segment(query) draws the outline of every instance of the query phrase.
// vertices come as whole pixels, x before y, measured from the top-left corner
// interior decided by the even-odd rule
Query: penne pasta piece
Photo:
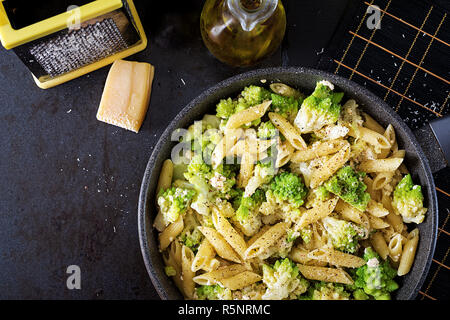
[[[308,263],[312,260],[308,255],[310,251],[306,250],[303,248],[297,246],[297,247],[292,248],[292,249],[289,254],[289,258],[293,261],[302,264],[310,264]]]
[[[402,276],[410,272],[410,270],[414,261],[416,250],[418,245],[419,237],[419,229],[416,228],[409,233],[405,244],[403,248],[402,254],[397,272],[398,276]]]
[[[385,240],[381,232],[377,231],[379,232],[374,233],[370,238],[370,242],[372,246],[375,250],[380,256],[383,260],[387,260],[386,259],[389,254],[389,249]]]
[[[243,261],[245,258],[245,252],[247,248],[246,242],[242,236],[237,232],[226,218],[222,215],[215,205],[212,210],[212,220],[215,228],[223,237],[234,250],[241,258]]]
[[[217,254],[224,259],[238,263],[242,261],[227,241],[223,237],[219,232],[212,228],[202,226],[198,228],[211,244],[214,248]]]
[[[297,264],[300,272],[306,279],[319,281],[339,283],[346,284],[353,284],[353,280],[348,273],[341,269],[324,267],[313,266],[309,266],[300,264]]]
[[[194,254],[191,249],[183,245],[182,250],[182,254],[181,267],[182,273],[181,278],[183,282],[183,291],[187,299],[192,299],[194,294],[195,288],[195,284],[193,280],[195,273],[191,270],[192,264],[194,258]]]
[[[377,217],[384,217],[388,215],[389,213],[389,211],[388,210],[384,208],[382,204],[373,200],[370,200],[367,206],[366,211],[370,213],[372,216]]]
[[[260,254],[264,252],[270,247],[276,243],[286,232],[287,228],[289,228],[290,224],[285,222],[281,222],[271,227],[263,234],[253,243],[248,247],[245,253],[246,259],[250,259],[256,257]]]
[[[168,225],[158,236],[159,240],[160,247],[160,251],[164,251],[170,244],[182,231],[184,227],[183,217],[180,215],[176,221]]]
[[[155,228],[160,232],[161,232],[165,229],[166,225],[164,220],[162,212],[159,209],[158,212],[156,216],[154,221],[153,226]]]
[[[170,159],[166,159],[163,163],[161,171],[159,177],[156,189],[156,195],[158,195],[161,190],[165,190],[171,186],[173,174],[173,163]],[[157,196],[156,199],[157,201]]]
[[[387,172],[383,172],[377,173],[374,179],[373,180],[373,189],[376,190],[380,190],[384,188],[387,185],[391,183],[394,173],[393,171],[389,171]]]
[[[332,140],[328,141],[320,142],[304,150],[298,150],[292,155],[291,162],[298,163],[307,161],[324,156],[338,152],[340,150],[346,146],[346,140]]]
[[[288,140],[285,141],[277,144],[277,157],[275,163],[275,168],[279,168],[283,166],[289,162],[292,156],[294,151],[294,147],[290,144]]]
[[[333,211],[336,206],[338,199],[339,198],[335,197],[326,201],[318,203],[317,205],[310,209],[304,211],[299,220],[295,225],[295,229],[298,230],[302,229],[308,225],[318,221],[323,218],[329,215]]]
[[[283,135],[295,149],[299,150],[303,150],[307,148],[307,146],[300,133],[289,121],[282,116],[276,113],[269,112],[269,117],[271,121],[274,125]]]
[[[260,230],[247,241],[247,247],[251,246],[258,238],[264,234],[267,230],[271,228],[271,226],[269,225],[263,225]]]
[[[331,156],[328,160],[321,164],[321,166],[312,173],[311,178],[310,184],[311,188],[315,188],[325,181],[329,178],[344,165],[349,160],[350,156],[350,143],[346,142],[345,146],[335,154]]]
[[[388,158],[386,159],[368,160],[361,162],[358,168],[359,170],[367,173],[380,172],[392,172],[398,169],[398,168],[401,164],[403,162],[403,158]]]
[[[293,88],[282,83],[273,83],[271,84],[270,85],[270,89],[274,92],[282,96],[288,97],[292,97],[296,99],[300,98],[302,95],[300,92]]]
[[[241,159],[240,170],[240,171],[238,175],[237,182],[238,187],[242,188],[246,188],[252,176],[253,171],[254,167],[254,159],[253,155],[249,153],[244,153]],[[254,189],[256,190],[258,186]]]
[[[395,262],[399,261],[400,258],[402,254],[403,242],[403,236],[400,234],[395,234],[388,243],[389,257]]]
[[[180,244],[177,240],[171,243],[171,244],[168,250],[163,253],[163,259],[166,266],[170,266],[175,270],[175,274],[172,278],[175,284],[185,297],[184,288],[182,278],[181,259],[182,261],[182,249]]]
[[[373,229],[383,229],[389,227],[390,225],[382,219],[380,217],[376,217],[370,214],[367,216],[370,223],[370,227]]]
[[[246,152],[256,156],[261,154],[268,149],[275,143],[276,143],[276,139],[267,140],[255,139],[240,139],[234,146],[230,148],[226,156],[243,156]]]
[[[349,128],[349,133],[347,134],[355,138],[358,138],[367,143],[373,146],[374,146],[375,150],[380,150],[388,148],[392,148],[387,138],[381,134],[369,129],[365,127],[358,127],[357,130],[352,129],[354,128]]]
[[[259,105],[248,108],[234,114],[229,118],[225,128],[226,135],[228,130],[238,128],[244,125],[260,118],[266,113],[272,101],[268,100],[269,101],[265,101]]]
[[[222,161],[229,152],[229,151],[236,143],[243,134],[243,130],[240,128],[236,129],[231,129],[227,131],[225,135],[219,142],[215,147],[211,155],[211,163],[213,168],[217,168],[222,162]]]
[[[261,280],[262,278],[261,276],[251,271],[247,270],[227,278],[220,280],[221,285],[226,288],[228,288],[231,290],[237,290],[241,289]]]
[[[364,122],[364,126],[367,128],[380,134],[384,134],[385,130],[380,124],[369,115],[367,113],[363,112],[362,112],[365,121]]]
[[[201,270],[211,271],[218,268],[219,264],[219,260],[215,259],[216,253],[213,247],[205,237],[200,245],[193,261],[191,270],[194,272]]]
[[[336,206],[334,210],[340,214],[345,220],[348,220],[354,222],[358,224],[362,224],[361,213],[359,210],[340,199],[339,199]]]
[[[241,264],[234,264],[225,266],[213,271],[196,276],[193,279],[194,282],[200,285],[209,285],[220,284],[223,279],[229,278],[233,276],[243,272],[247,270],[245,266]]]
[[[395,212],[390,212],[386,217],[386,221],[393,227],[394,231],[400,233],[404,230],[405,226],[404,224],[401,216],[394,213]]]
[[[332,249],[333,248],[323,247],[324,248],[319,248],[312,251],[308,253],[307,257],[311,259],[322,261],[334,266],[346,267],[351,268],[357,268],[362,266],[365,264],[365,260],[357,256],[346,253]]]

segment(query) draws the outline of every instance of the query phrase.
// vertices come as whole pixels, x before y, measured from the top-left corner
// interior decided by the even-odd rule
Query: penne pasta
[[[373,146],[376,150],[380,150],[388,148],[392,148],[387,138],[381,134],[369,129],[365,127],[358,127],[356,130],[352,128],[348,128],[350,129],[348,134],[353,137],[356,138],[360,139],[365,142]]]
[[[207,227],[198,227],[198,228],[211,244],[214,248],[217,254],[224,259],[238,263],[242,261],[227,241],[223,237],[219,232],[214,229]]]
[[[399,260],[402,254],[403,240],[403,236],[400,234],[395,234],[390,240],[388,244],[389,256],[394,262],[400,261]]]
[[[415,256],[418,244],[419,238],[419,229],[416,228],[409,233],[405,244],[403,248],[402,254],[399,265],[397,273],[400,277],[406,274],[411,270],[412,266]]]
[[[333,155],[316,170],[312,172],[310,184],[311,188],[315,188],[317,187],[329,178],[345,164],[349,160],[350,154],[350,146],[348,141],[343,148],[335,154]]]
[[[219,260],[215,259],[216,253],[213,247],[205,237],[202,241],[194,258],[191,269],[194,273],[195,272],[200,270],[211,271],[219,267]]]
[[[194,254],[191,249],[183,245],[181,253],[181,277],[183,285],[183,291],[186,297],[187,298],[192,300],[195,288],[195,284],[193,280],[195,273],[191,270],[192,264],[194,258]]]
[[[346,141],[342,140],[332,140],[330,141],[326,141],[315,144],[308,148],[304,150],[298,150],[292,155],[291,162],[298,163],[308,161],[320,157],[332,154],[337,152],[346,146]]]
[[[377,217],[384,217],[388,215],[389,213],[389,211],[388,210],[384,208],[382,204],[373,200],[370,200],[367,206],[366,211],[370,213],[372,216]]]
[[[337,212],[346,220],[354,222],[358,224],[362,224],[361,213],[362,212],[348,204],[344,201],[340,199],[339,199],[336,206],[334,210]]]
[[[179,216],[177,220],[169,225],[158,235],[160,247],[160,251],[164,251],[170,244],[182,231],[184,227],[184,224],[182,216]]]
[[[249,123],[262,117],[266,113],[271,103],[270,99],[269,101],[265,101],[259,105],[243,110],[232,115],[228,120],[226,127],[226,133],[227,135],[229,130],[240,128],[241,126]]]
[[[229,152],[229,151],[236,143],[243,134],[243,130],[239,128],[237,129],[232,129],[228,130],[224,137],[221,139],[215,147],[211,155],[211,163],[213,168],[217,168],[222,162],[222,161]]]
[[[293,154],[294,148],[289,142],[287,139],[286,141],[277,144],[277,157],[275,163],[275,168],[279,168],[285,165],[290,161]]]
[[[223,237],[234,250],[241,258],[243,261],[245,258],[245,252],[247,248],[246,243],[244,239],[233,227],[228,221],[220,212],[217,207],[213,207],[212,214],[212,218],[214,226],[216,229]]]
[[[386,158],[388,159],[368,160],[360,163],[358,169],[361,171],[369,173],[378,172],[391,172],[397,170],[398,168],[401,164],[403,160],[403,158]]]
[[[253,243],[248,247],[245,253],[246,259],[250,259],[256,257],[265,251],[281,238],[285,233],[290,224],[285,222],[281,222],[271,227],[263,234]]]
[[[270,89],[274,92],[282,96],[288,97],[292,97],[296,99],[300,98],[302,95],[301,93],[293,88],[282,83],[273,83],[271,84],[270,85]]]
[[[350,268],[357,268],[362,266],[365,264],[365,260],[357,256],[346,253],[332,249],[333,248],[324,247],[323,248],[319,248],[312,251],[307,254],[308,258],[325,262],[333,266],[347,267]]]
[[[381,232],[376,232],[371,236],[370,241],[371,245],[384,261],[385,260],[389,254],[389,249],[387,244]]]
[[[363,114],[365,121],[364,120],[364,125],[366,128],[376,132],[382,135],[383,134],[385,133],[385,129],[375,120],[369,115],[367,113],[363,112],[362,114]]]
[[[295,225],[295,229],[298,230],[302,229],[308,225],[318,221],[323,218],[329,215],[333,211],[337,204],[338,198],[332,198],[332,199],[319,203],[311,209],[304,211],[299,220]]]
[[[312,280],[329,282],[347,284],[353,284],[353,280],[348,273],[341,269],[324,267],[313,266],[309,266],[300,264],[297,264],[300,272],[306,279]]]
[[[274,125],[283,135],[295,149],[300,150],[306,149],[307,146],[300,133],[291,123],[282,116],[276,113],[270,112],[269,117],[271,121]]]
[[[220,267],[219,269],[196,276],[193,279],[194,282],[200,285],[209,285],[220,284],[223,279],[229,278],[233,276],[243,272],[247,270],[245,266],[241,264],[233,264],[228,266]]]
[[[220,281],[221,285],[226,288],[228,288],[232,290],[237,290],[241,289],[261,280],[262,278],[261,276],[251,271],[247,270],[245,270],[245,271],[224,279]]]

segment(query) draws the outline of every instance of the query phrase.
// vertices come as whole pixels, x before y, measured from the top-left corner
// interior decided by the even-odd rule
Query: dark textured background
[[[136,5],[149,39],[149,44],[146,50],[127,59],[155,64],[156,71],[149,111],[139,135],[97,121],[95,117],[108,70],[107,67],[52,89],[42,90],[36,87],[28,71],[12,53],[0,48],[0,225],[0,298],[19,299],[158,299],[146,272],[141,256],[137,232],[137,206],[140,183],[149,156],[160,134],[182,107],[208,87],[235,74],[249,70],[228,67],[215,60],[204,47],[199,33],[199,17],[203,1],[197,0],[169,2],[135,0]],[[364,13],[364,0],[284,0],[288,20],[287,33],[280,50],[257,67],[278,66],[317,66],[319,62],[322,69],[334,71],[333,59],[340,60],[349,40],[344,34],[356,28]],[[445,228],[449,214],[450,188],[448,172],[435,175],[441,213],[441,218],[438,242],[446,241],[437,252],[428,278],[418,298],[448,299],[448,268],[445,263],[448,253],[448,232]],[[376,50],[366,56],[361,66],[355,64],[365,45],[355,41],[344,62],[380,82],[396,75],[394,70],[384,70],[380,53]],[[73,264],[80,265],[82,274],[82,290],[66,289],[66,267]],[[423,5],[424,9],[416,8],[407,1],[394,0],[408,5],[409,19],[421,18],[430,2],[413,0]],[[375,83],[355,76],[354,80],[384,97]],[[438,61],[448,61],[448,50],[435,53]],[[366,68],[368,62],[379,68],[379,74],[373,75]],[[400,36],[396,41],[408,47],[410,41]],[[395,25],[390,25],[391,37],[399,36]],[[395,108],[399,100],[395,95],[388,101]],[[422,120],[433,119],[427,112],[420,114]],[[439,18],[439,11],[435,10],[431,22]],[[387,0],[378,0],[381,8]],[[435,0],[445,4],[448,0]],[[448,28],[448,20],[443,28]]]
[[[199,18],[203,1],[152,1],[136,0],[136,5],[149,39],[149,44],[146,50],[127,59],[149,62],[155,65],[156,71],[149,111],[139,135],[95,120],[96,114],[107,72],[107,67],[52,89],[42,90],[35,85],[28,71],[13,53],[0,48],[0,299],[158,299],[147,275],[140,251],[137,230],[137,208],[139,189],[145,167],[153,147],[164,128],[183,106],[205,89],[219,81],[246,70],[227,67],[213,58],[204,47],[199,33]],[[314,66],[331,37],[346,4],[345,0],[309,1],[292,0],[284,2],[288,16],[287,34],[282,49],[260,66],[298,65]],[[67,290],[66,285],[66,267],[73,264],[81,267],[81,290]]]

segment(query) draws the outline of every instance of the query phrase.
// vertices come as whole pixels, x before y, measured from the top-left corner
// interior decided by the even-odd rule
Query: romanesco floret
[[[284,258],[276,261],[274,265],[270,266],[266,264],[263,265],[263,282],[267,287],[266,291],[262,297],[263,300],[280,300],[288,298],[293,293],[297,296],[307,290],[308,282],[303,279],[299,274],[298,266],[288,258]]]
[[[185,213],[191,201],[195,194],[195,191],[190,189],[175,187],[171,187],[167,189],[160,191],[158,197],[157,201],[163,216],[163,219],[166,225],[173,222],[177,220],[180,215],[181,214]]]
[[[263,122],[258,126],[257,133],[258,138],[263,139],[270,139],[280,134],[277,129],[270,120],[266,122]]]
[[[324,187],[330,192],[337,195],[343,200],[359,210],[364,211],[367,207],[368,202],[370,201],[370,194],[364,191],[368,188],[367,187],[362,180],[365,175],[365,172],[357,172],[350,166],[344,166],[343,168],[339,169],[337,173],[327,181],[324,183]]]
[[[395,269],[390,266],[388,261],[381,261],[379,255],[371,248],[369,247],[364,250],[364,258],[366,264],[356,270],[356,277],[354,285],[357,289],[362,289],[364,293],[371,296],[377,300],[390,300],[390,293],[398,289],[398,284],[393,280],[397,273]],[[360,298],[364,297],[360,291],[355,294]]]
[[[230,289],[228,288],[221,287],[220,285],[203,285],[196,288],[196,295],[199,300],[231,300],[232,298],[232,293]]]
[[[244,196],[247,197],[251,196],[260,186],[270,183],[275,174],[276,169],[273,165],[271,161],[265,162],[259,162],[255,165],[254,172],[252,176],[249,180],[246,187]]]
[[[421,189],[421,185],[414,185],[410,174],[406,174],[402,179],[397,185],[394,190],[392,203],[394,208],[402,217],[404,222],[409,223],[413,222],[417,224],[423,222],[427,208],[423,208],[423,202],[424,198]]]
[[[230,197],[229,193],[232,189],[236,182],[236,174],[233,167],[235,166],[221,163],[217,168],[213,170],[209,179],[210,185],[223,194]]]
[[[164,269],[165,274],[170,277],[171,276],[175,276],[176,274],[176,269],[171,266],[166,266]]]
[[[192,230],[185,230],[180,234],[180,238],[183,244],[188,247],[195,253],[197,250],[203,238],[203,234],[196,228]]]
[[[271,92],[266,89],[262,87],[253,85],[248,86],[244,88],[244,89],[241,93],[241,95],[250,106],[257,105],[261,103],[265,100],[270,100],[271,96],[270,93]]]
[[[241,222],[245,222],[252,213],[254,213],[265,199],[265,194],[261,189],[257,189],[252,195],[248,197],[242,196],[238,199],[237,198],[235,203],[238,202],[239,206],[236,212],[236,219]]]
[[[346,291],[344,286],[340,284],[327,282],[321,282],[315,282],[314,285],[309,288],[308,292],[305,295],[298,297],[302,300],[349,300],[351,295]]]
[[[294,123],[299,129],[301,133],[306,133],[319,130],[325,125],[334,124],[339,118],[341,106],[340,102],[343,96],[343,93],[333,93],[334,88],[332,84],[326,81],[321,81],[316,84],[314,92],[304,100],[296,117]]]
[[[329,236],[331,241],[334,248],[338,250],[343,251],[350,253],[355,253],[359,246],[358,240],[365,238],[367,231],[363,228],[358,226],[351,222],[330,217],[326,217],[322,220],[325,228]]]
[[[208,181],[211,177],[211,166],[205,163],[201,155],[198,154],[193,156],[188,166],[187,165],[187,170],[184,174],[184,176],[189,182],[193,184],[198,191],[203,194],[207,194],[209,190]]]
[[[274,177],[270,184],[268,192],[272,193],[278,201],[287,201],[292,205],[297,208],[302,205],[307,194],[307,189],[300,176],[290,172],[282,172]]]
[[[313,235],[313,231],[311,225],[308,225],[298,231],[304,243],[308,244],[311,240]]]
[[[296,99],[293,97],[289,97],[283,96],[273,93],[271,95],[272,104],[271,102],[270,110],[279,114],[290,120],[294,120],[298,112],[299,108],[299,103],[302,102],[302,99]]]
[[[235,111],[236,103],[230,98],[226,99],[222,99],[216,106],[216,116],[219,118],[226,119],[228,118],[235,113]]]

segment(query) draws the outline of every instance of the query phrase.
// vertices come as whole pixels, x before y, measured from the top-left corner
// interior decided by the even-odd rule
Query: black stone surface
[[[152,63],[156,69],[149,111],[139,134],[134,133],[97,121],[96,114],[108,68],[104,68],[52,89],[42,90],[35,85],[28,70],[12,52],[0,48],[0,295],[0,299],[159,299],[145,270],[140,251],[137,228],[137,208],[140,185],[147,161],[159,136],[181,108],[207,88],[220,81],[249,69],[235,69],[222,64],[209,54],[201,40],[199,29],[199,17],[203,1],[193,0],[170,2],[136,0],[135,3],[149,39],[148,49],[127,59]],[[331,38],[347,0],[284,0],[288,22],[286,37],[281,49],[259,66],[251,68],[278,66],[314,66]],[[81,269],[81,290],[68,290],[66,286],[66,270],[69,265],[78,265]]]

